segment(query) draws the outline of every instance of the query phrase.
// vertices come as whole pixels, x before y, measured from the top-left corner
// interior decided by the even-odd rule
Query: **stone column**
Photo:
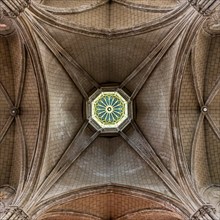
[[[191,220],[219,220],[217,216],[216,217],[215,212],[216,210],[210,205],[206,205],[202,206],[199,210],[197,210],[194,214],[190,219]]]
[[[18,207],[8,207],[10,208],[6,209],[4,215],[0,218],[3,220],[28,220],[29,218],[28,216],[23,210]]]
[[[204,209],[207,214],[212,218],[210,219],[219,220],[219,218],[215,215],[216,211],[216,209],[211,206],[204,206]]]

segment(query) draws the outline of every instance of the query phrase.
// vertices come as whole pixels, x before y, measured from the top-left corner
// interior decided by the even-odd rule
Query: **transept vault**
[[[219,220],[220,216],[220,54],[220,0],[52,0],[0,0],[0,220],[122,220]]]

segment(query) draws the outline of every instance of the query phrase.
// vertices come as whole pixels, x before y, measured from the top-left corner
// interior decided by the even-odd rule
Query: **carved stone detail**
[[[218,218],[215,214],[216,212],[215,208],[210,205],[205,205],[203,206],[196,211],[193,216],[192,215],[190,219],[193,220],[218,220]]]
[[[218,8],[207,20],[204,26],[205,31],[213,35],[215,34],[219,34],[220,30],[220,9]]]
[[[21,14],[19,13],[22,13],[25,9],[26,8],[29,6],[30,2],[30,0],[10,0],[12,1],[5,0],[1,0],[0,3],[0,7],[3,11],[4,14],[9,17],[14,18],[15,18]]]
[[[0,187],[0,219],[1,217],[10,203],[12,202],[13,196],[15,192],[14,189],[10,188],[12,187],[7,186],[4,186]]]
[[[215,9],[220,3],[218,0],[188,0],[189,3],[200,13],[205,16],[207,16],[213,13]]]
[[[11,116],[16,117],[19,113],[19,111],[20,113],[19,108],[15,107],[12,107],[10,110],[10,112]]]
[[[6,209],[4,215],[2,217],[3,220],[25,220],[29,219],[28,215],[21,209],[18,207],[10,207]]]
[[[220,219],[220,187],[218,186],[214,186],[212,187],[211,187],[205,190],[205,192],[203,194],[205,198],[206,201],[214,206],[216,210],[216,214]]]

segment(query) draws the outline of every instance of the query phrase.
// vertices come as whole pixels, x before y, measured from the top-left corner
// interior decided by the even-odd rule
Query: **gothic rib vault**
[[[183,220],[187,219],[210,220],[218,220],[220,216],[220,68],[220,23],[219,0],[62,0],[0,0],[0,7],[0,198],[0,218],[4,220],[22,220],[26,219],[41,220],[143,220]],[[93,94],[109,95],[116,91],[115,102],[107,96],[98,96]],[[99,123],[91,121],[92,114]],[[114,126],[109,129],[107,125],[115,122]],[[96,109],[98,113],[93,114],[92,108]]]

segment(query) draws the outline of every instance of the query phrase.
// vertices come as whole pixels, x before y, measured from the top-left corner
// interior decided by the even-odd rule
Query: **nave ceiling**
[[[34,0],[30,2],[23,0],[0,1],[1,14],[0,25],[0,204],[0,217],[5,220],[10,219],[64,220],[127,219],[148,219],[169,220],[198,219],[217,220],[220,216],[220,87],[219,66],[220,50],[219,1],[135,0],[67,0]],[[103,129],[96,129],[87,118],[87,102],[93,93],[103,88],[118,89],[125,92],[132,104],[132,116],[127,126],[115,132],[103,133]]]

